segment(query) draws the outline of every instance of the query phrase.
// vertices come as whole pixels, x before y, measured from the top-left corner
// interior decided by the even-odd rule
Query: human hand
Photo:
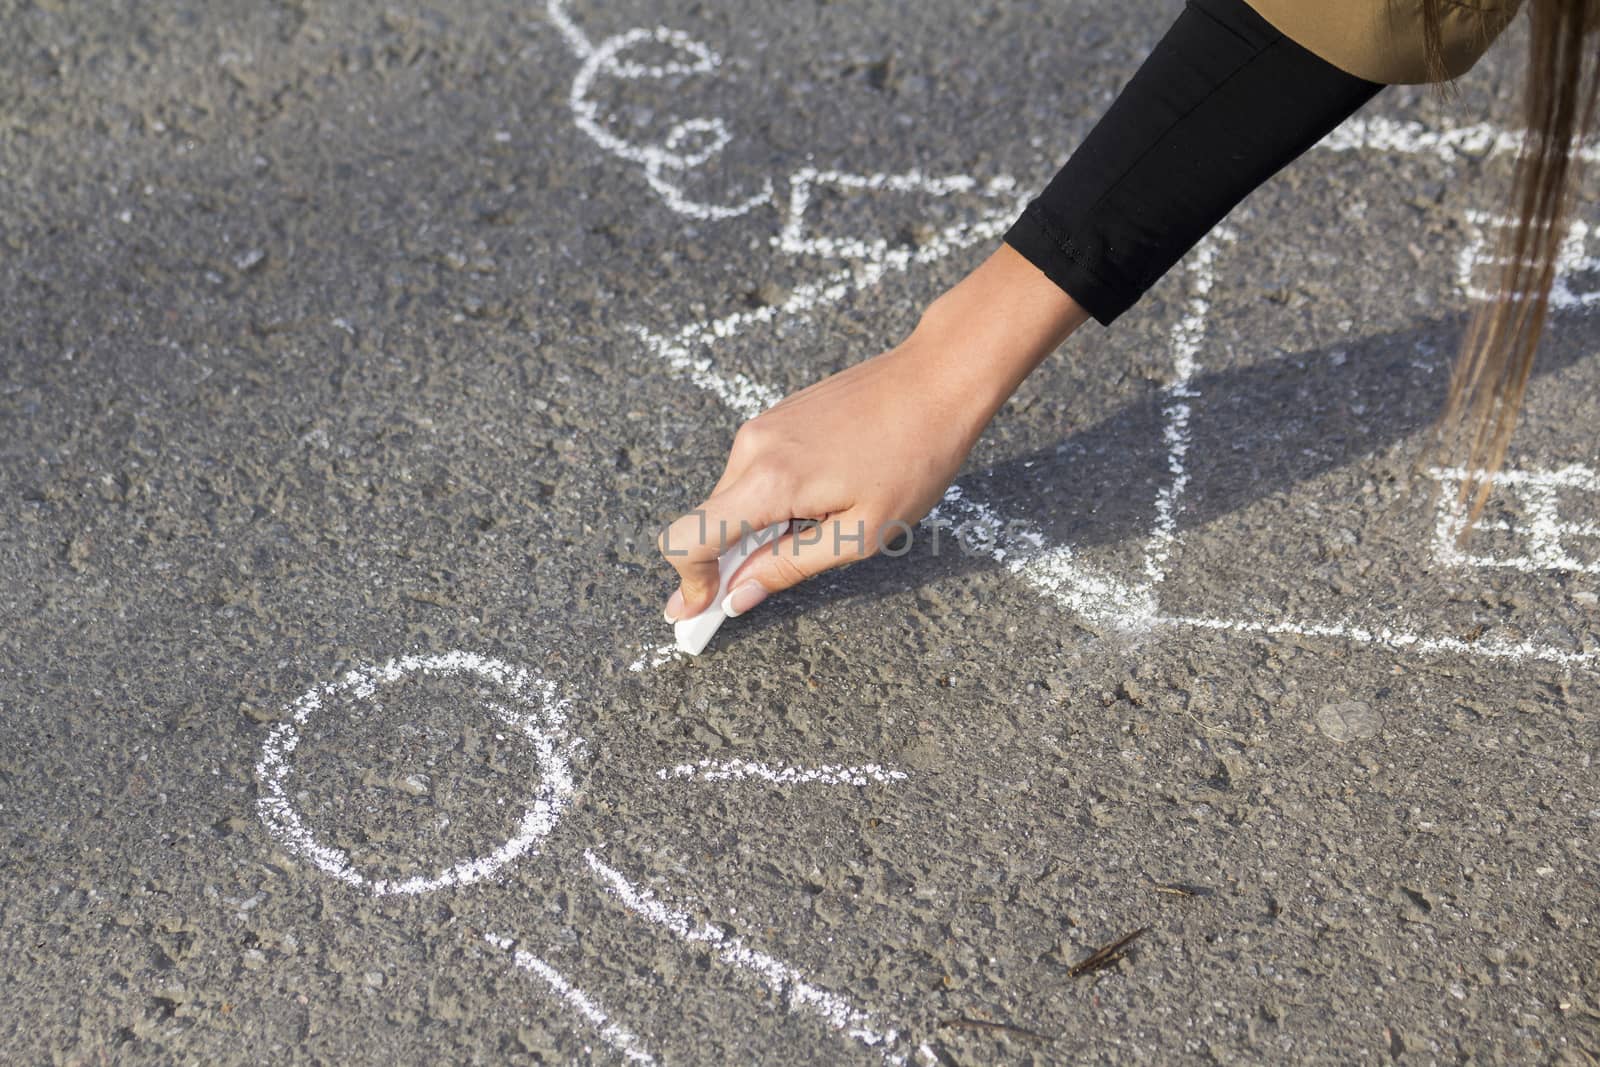
[[[1033,368],[1088,316],[1019,254],[1004,245],[980,267],[927,309],[913,334],[898,346],[802,389],[739,428],[723,474],[707,500],[664,530],[658,546],[681,578],[665,609],[669,622],[692,617],[708,608],[719,587],[717,558],[744,534],[787,519],[813,520],[751,555],[730,582],[722,608],[729,617],[747,612],[770,595],[831,568],[860,560],[894,544],[939,501],[987,422]]]

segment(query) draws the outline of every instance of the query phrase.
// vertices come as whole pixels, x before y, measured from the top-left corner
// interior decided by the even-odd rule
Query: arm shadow
[[[1323,348],[1290,353],[1196,376],[1189,400],[1191,440],[1185,465],[1190,479],[1176,515],[1178,534],[1205,526],[1228,514],[1415,437],[1418,449],[1425,443],[1446,398],[1452,365],[1466,317],[1462,314]],[[986,469],[964,472],[959,481],[968,498],[984,503],[1006,520],[1020,520],[1044,536],[1046,544],[1083,548],[1144,542],[1153,526],[1156,493],[1170,482],[1162,393],[1122,407],[1050,447],[1018,455]],[[998,566],[990,556],[945,547],[935,555],[921,536],[903,557],[879,556],[825,576],[776,600],[758,626],[776,625],[825,601],[902,592],[956,575]],[[1591,313],[1551,314],[1534,369],[1536,379],[1571,367],[1591,353],[1596,319]]]

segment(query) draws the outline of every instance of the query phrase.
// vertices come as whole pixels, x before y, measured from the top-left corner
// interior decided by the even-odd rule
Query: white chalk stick
[[[677,648],[685,654],[699,656],[725,619],[722,606],[731,579],[743,562],[757,550],[770,544],[787,530],[789,523],[785,520],[746,535],[735,545],[719,557],[719,588],[708,609],[693,617],[677,621],[674,625]]]

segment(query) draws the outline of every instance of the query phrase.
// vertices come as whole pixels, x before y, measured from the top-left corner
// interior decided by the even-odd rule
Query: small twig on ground
[[[1178,709],[1189,718],[1206,733],[1211,735],[1226,734],[1230,732],[1228,727],[1207,723],[1186,707]]]
[[[1098,949],[1067,970],[1070,977],[1078,977],[1092,973],[1111,966],[1125,958],[1124,948],[1151,929],[1149,926],[1139,928],[1114,942]]]

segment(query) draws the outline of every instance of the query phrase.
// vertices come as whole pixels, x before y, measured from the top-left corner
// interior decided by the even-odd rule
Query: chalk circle
[[[261,790],[257,811],[270,833],[289,851],[342,882],[378,896],[421,893],[478,882],[519,857],[538,853],[536,846],[551,833],[575,791],[568,758],[583,742],[569,737],[565,728],[566,702],[558,696],[555,686],[522,668],[470,652],[452,651],[434,655],[400,657],[380,665],[354,668],[338,680],[308,690],[288,706],[289,719],[273,727],[265,741],[256,771]],[[415,674],[438,677],[468,674],[493,683],[507,696],[504,704],[486,700],[483,705],[494,718],[531,740],[536,756],[532,770],[540,783],[514,834],[489,855],[459,862],[434,874],[397,880],[370,876],[355,867],[347,852],[318,840],[291,803],[283,784],[292,771],[291,756],[301,741],[301,729],[327,698],[343,695],[359,702],[368,699],[381,687]]]
[[[1323,705],[1315,714],[1316,725],[1325,736],[1339,743],[1346,743],[1373,738],[1382,730],[1383,722],[1381,714],[1367,703],[1359,701],[1348,701]]]

